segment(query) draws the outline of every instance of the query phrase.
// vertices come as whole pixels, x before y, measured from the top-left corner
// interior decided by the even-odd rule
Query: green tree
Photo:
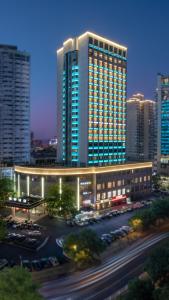
[[[146,264],[145,269],[149,275],[147,280],[135,279],[130,282],[128,286],[128,292],[126,296],[120,296],[119,299],[124,300],[169,300],[169,243],[167,242],[161,247],[156,248],[152,253],[149,258]]]
[[[13,185],[13,181],[11,179],[7,178],[1,178],[0,181],[0,205],[3,205],[5,200],[7,200],[9,196],[11,196],[14,192]]]
[[[129,283],[128,288],[128,292],[125,298],[125,300],[153,300],[153,293],[154,287],[151,281],[152,280],[146,279],[148,280],[141,280],[137,278],[138,279],[135,279],[130,282]]]
[[[141,229],[145,230],[149,228],[149,227],[153,225],[157,225],[157,221],[164,219],[169,217],[169,199],[168,199],[164,198],[166,199],[161,199],[154,201],[151,207],[145,209],[138,212],[130,218],[129,223],[134,229]]]
[[[69,216],[71,213],[71,215],[75,215],[77,211],[76,206],[76,198],[75,193],[72,187],[71,188],[68,184],[64,184],[62,190],[62,192],[60,200],[60,215],[61,215],[65,217]]]
[[[168,284],[162,287],[163,288],[158,288],[154,291],[153,296],[154,296],[153,299],[156,300],[169,300],[169,286]]]
[[[90,229],[85,229],[78,233],[73,233],[67,236],[64,242],[64,246],[63,247],[66,254],[76,263],[78,267],[85,267],[93,263],[100,258],[100,254],[104,251],[105,247],[105,246],[101,240],[96,233],[96,232]]]
[[[7,231],[6,222],[2,219],[0,217],[0,241],[4,239],[7,233]]]
[[[38,294],[37,290],[37,286],[33,283],[32,278],[30,273],[24,269],[20,267],[16,267],[12,268],[6,268],[2,271],[0,273],[0,299],[5,300],[42,300],[42,297]]]
[[[130,226],[132,226],[133,229],[141,229],[145,230],[147,229],[154,224],[155,224],[156,218],[156,217],[153,210],[150,208],[146,209],[145,209],[137,213],[131,218],[130,218],[129,222]]]
[[[152,206],[152,210],[157,219],[168,217],[169,217],[169,199],[168,199],[164,198],[166,199],[161,199],[153,202]]]
[[[55,184],[56,185],[53,185],[49,187],[47,195],[45,199],[47,210],[47,211],[50,217],[51,216],[55,216],[57,214],[58,210],[58,203],[60,200],[59,186]]]
[[[46,197],[46,202],[48,214],[51,216],[53,216],[57,215],[62,216],[66,218],[67,216],[74,215],[76,211],[75,193],[74,191],[69,185],[65,184],[62,185],[62,190],[60,194],[59,185],[55,184],[56,185],[53,185],[49,188],[48,193]]]
[[[153,282],[156,283],[158,282],[159,285],[163,285],[164,283],[168,282],[169,278],[169,245],[167,246],[159,247],[153,251],[146,264],[145,269],[148,273]]]
[[[151,208],[149,209],[145,209],[141,212],[141,216],[143,227],[144,230],[149,228],[151,226],[155,224],[156,218],[156,217],[152,209]]]
[[[160,189],[161,187],[161,183],[162,185],[161,181],[161,177],[159,175],[156,175],[152,176],[152,183],[154,188],[156,189]]]

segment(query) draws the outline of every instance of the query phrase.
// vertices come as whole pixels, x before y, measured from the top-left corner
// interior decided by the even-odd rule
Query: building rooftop
[[[0,49],[4,49],[13,50],[17,50],[17,46],[11,45],[0,44]]]
[[[88,31],[77,37],[78,40],[88,37],[92,37],[99,40],[99,41],[103,41],[101,42],[106,43],[115,47],[119,48],[123,50],[127,50],[127,47],[124,46],[109,39],[107,39],[101,36],[96,34],[89,31]],[[73,44],[73,39],[75,38],[69,38],[63,43],[64,47],[67,43],[72,42]],[[58,48],[57,53],[58,53],[63,50],[63,47],[59,49]]]

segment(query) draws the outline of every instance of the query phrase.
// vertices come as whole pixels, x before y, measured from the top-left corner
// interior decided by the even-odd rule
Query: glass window
[[[113,197],[117,196],[116,195],[116,191],[113,191]]]
[[[97,196],[97,200],[100,200],[100,193],[98,193]]]
[[[112,193],[110,190],[108,193],[108,198],[110,198]]]
[[[97,46],[98,46],[98,40],[94,39],[94,45]]]
[[[103,42],[99,42],[99,47],[102,48],[103,48]]]
[[[125,188],[122,189],[122,194],[125,195]]]
[[[97,184],[97,190],[101,190],[101,184]]]
[[[106,199],[106,193],[102,193],[102,199]]]
[[[118,180],[117,182],[117,186],[121,186],[121,180]]]
[[[93,44],[93,38],[91,37],[89,37],[89,43],[92,44]]]
[[[108,43],[107,45],[106,43],[104,48],[107,50],[108,50]]]

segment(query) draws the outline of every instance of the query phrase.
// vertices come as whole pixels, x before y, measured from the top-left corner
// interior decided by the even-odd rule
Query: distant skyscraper
[[[169,75],[165,75],[159,74],[157,76],[157,91],[156,89],[157,97],[157,107],[158,105],[157,114],[158,125],[157,128],[157,152],[158,169],[159,171],[162,166],[161,170],[166,171],[163,169],[168,169],[167,173],[168,172],[169,172],[169,124]]]
[[[0,163],[10,163],[23,164],[30,161],[30,157],[30,57],[28,53],[19,51],[16,46],[0,45]]]
[[[156,103],[151,100],[145,100],[143,95],[138,93],[133,95],[127,102],[127,141],[126,154],[128,159],[134,161],[153,160],[155,155],[156,145],[156,128],[155,124],[156,112]]]
[[[57,123],[58,155],[58,161],[73,166],[79,165],[90,166],[118,164],[125,162],[126,134],[126,82],[127,48],[90,32],[87,32],[82,35],[73,39],[71,38],[65,41],[62,48],[57,51]]]

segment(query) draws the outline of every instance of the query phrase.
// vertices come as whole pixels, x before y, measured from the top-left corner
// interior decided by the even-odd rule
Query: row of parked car
[[[27,234],[23,234],[12,232],[8,233],[5,239],[7,242],[11,242],[17,244],[21,246],[30,248],[34,249],[35,248],[39,245],[41,236],[41,232],[37,231],[31,231],[26,235]]]
[[[59,265],[58,259],[54,256],[52,257],[46,257],[38,259],[30,260],[22,260],[21,262],[21,266],[25,268],[29,271],[31,272],[34,271],[38,271],[42,270],[46,268],[51,268],[55,266]],[[0,259],[0,270],[4,269],[6,267],[13,267],[18,264],[15,263],[17,262],[11,261],[13,260],[9,261],[8,260],[4,258],[5,259]]]
[[[21,230],[40,230],[41,226],[40,228],[40,225],[36,224],[31,221],[27,221],[27,220],[23,222],[19,222],[15,220],[12,219],[12,217],[6,220],[7,226],[9,228]]]
[[[31,272],[34,271],[40,271],[47,268],[51,268],[55,266],[59,265],[58,259],[54,256],[52,257],[46,257],[38,259],[30,260],[23,260],[21,261],[21,265],[29,271]]]
[[[125,225],[126,226],[123,226],[116,230],[112,231],[109,232],[111,233],[106,233],[101,235],[101,239],[106,245],[110,245],[113,241],[117,240],[126,236],[131,232],[134,230],[129,226]]]
[[[67,221],[67,225],[72,226],[80,226],[80,227],[89,225],[93,225],[93,224],[101,222],[102,220],[109,219],[113,217],[115,217],[122,214],[126,212],[132,211],[132,208],[126,208],[128,209],[119,210],[115,210],[104,213],[105,214],[94,216],[96,217],[86,218],[86,219],[82,221],[83,220],[75,220],[77,219],[69,220]]]
[[[151,201],[143,201],[139,202],[133,203],[133,205],[127,206],[120,209],[114,209],[111,211],[106,212],[103,214],[98,215],[94,217],[89,217],[84,220],[79,219],[75,219],[67,220],[67,225],[72,226],[77,226],[84,227],[82,226],[92,225],[96,223],[98,223],[105,219],[110,219],[110,218],[118,216],[127,212],[130,212],[134,210],[142,208],[151,204]]]
[[[96,217],[87,218],[84,220],[80,220],[76,219],[70,220],[67,221],[67,225],[72,226],[76,226],[76,225],[81,227],[84,226],[88,225],[92,225],[96,223],[98,223],[105,219],[109,219],[113,217],[113,216],[117,216],[125,212],[123,211],[125,210],[121,211],[115,210],[113,211],[112,211],[105,213],[104,214],[95,216]]]

